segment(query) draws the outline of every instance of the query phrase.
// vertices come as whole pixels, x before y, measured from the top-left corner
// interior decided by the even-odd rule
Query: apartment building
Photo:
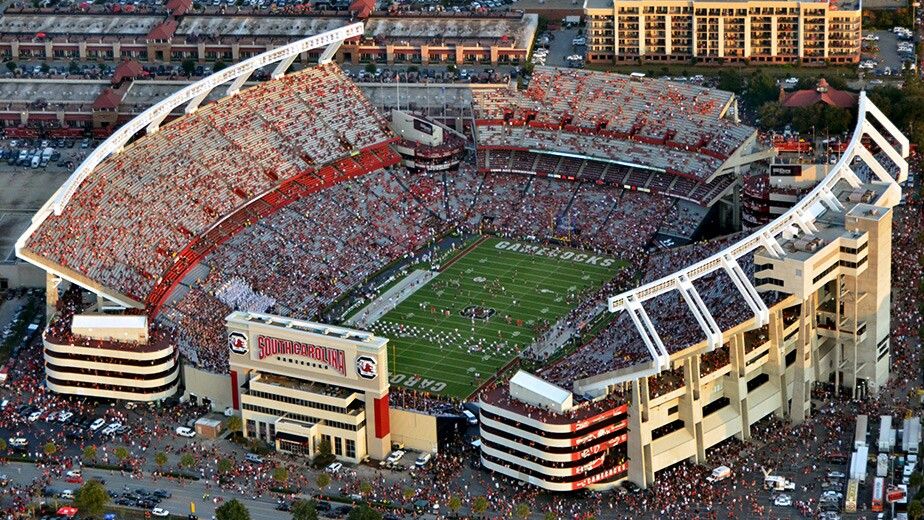
[[[861,11],[859,3],[851,0],[834,2],[810,1],[695,1],[673,0],[586,0],[585,13],[588,24],[588,63],[672,62],[721,63],[768,63],[841,64],[859,62],[861,46]]]

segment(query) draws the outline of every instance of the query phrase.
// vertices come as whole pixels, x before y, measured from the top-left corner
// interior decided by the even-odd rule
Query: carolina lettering
[[[294,355],[311,359],[327,365],[342,375],[346,376],[345,354],[343,350],[270,337],[259,336],[257,342],[260,360],[268,357],[282,355]]]

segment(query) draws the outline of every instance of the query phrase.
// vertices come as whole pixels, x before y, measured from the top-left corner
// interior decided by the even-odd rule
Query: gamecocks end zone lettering
[[[257,342],[259,358],[261,360],[267,357],[282,355],[294,355],[311,359],[327,365],[342,375],[346,376],[345,354],[343,350],[288,340],[259,336]]]

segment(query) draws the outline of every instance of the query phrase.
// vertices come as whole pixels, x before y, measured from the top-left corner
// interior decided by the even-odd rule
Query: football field
[[[545,246],[483,236],[444,264],[440,273],[369,327],[375,333],[389,338],[389,368],[392,386],[463,398],[470,394],[536,339],[538,326],[542,323],[553,324],[578,304],[587,293],[598,288],[625,265],[619,260],[563,247]]]

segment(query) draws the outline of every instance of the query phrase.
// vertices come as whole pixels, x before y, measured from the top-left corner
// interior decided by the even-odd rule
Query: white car
[[[90,426],[90,430],[95,432],[101,428],[105,425],[105,420],[101,418],[97,418]]]
[[[828,478],[845,478],[845,474],[839,471],[832,471],[827,474]]]
[[[829,500],[839,500],[843,498],[843,494],[834,490],[829,490],[822,493],[821,498]]]
[[[788,495],[778,495],[774,500],[774,506],[787,507],[792,505],[792,498]]]
[[[71,470],[66,472],[66,476],[69,477],[80,477],[81,475],[81,471],[79,470]]]
[[[151,510],[151,514],[154,516],[159,517],[166,517],[170,515],[169,511],[159,507]]]
[[[429,461],[431,458],[431,454],[429,453],[423,453],[416,459],[415,464],[418,467],[422,467],[426,465]]]
[[[334,462],[327,466],[326,469],[329,473],[337,473],[343,467],[342,463],[338,462]]]
[[[73,500],[74,498],[74,494],[73,490],[64,490],[59,494],[60,498],[68,500]]]
[[[393,464],[397,463],[406,453],[402,450],[393,451],[387,458],[386,462]]]
[[[43,412],[39,411],[36,411],[29,415],[28,419],[30,422],[34,422],[39,419]]]
[[[74,415],[73,412],[66,411],[64,411],[59,414],[56,421],[63,423],[70,419]]]
[[[176,434],[188,438],[192,438],[196,436],[195,431],[185,426],[181,426],[176,428]]]

